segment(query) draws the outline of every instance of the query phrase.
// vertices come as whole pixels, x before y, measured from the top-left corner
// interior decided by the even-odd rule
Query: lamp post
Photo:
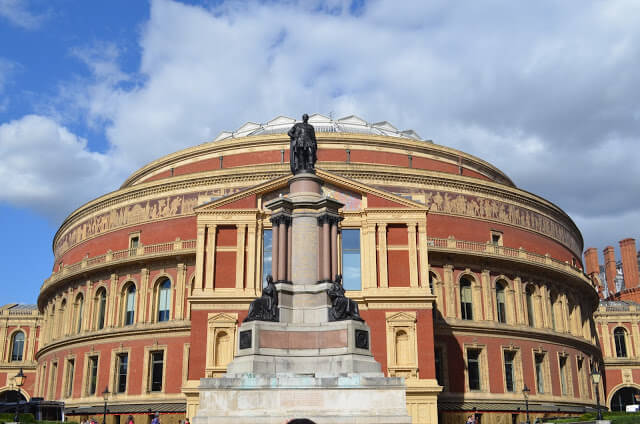
[[[26,377],[23,372],[24,371],[21,367],[18,373],[14,378],[14,381],[17,388],[16,391],[17,392],[16,399],[16,410],[14,420],[16,423],[19,422],[19,409],[20,387],[22,387],[24,383]]]
[[[526,418],[526,424],[530,424],[529,414],[528,401],[528,397],[530,393],[530,389],[528,388],[526,384],[525,383],[522,392],[524,396],[525,400]]]
[[[599,384],[601,379],[601,375],[599,371],[594,364],[592,368],[591,376],[593,384],[595,385],[595,391],[597,407],[597,420],[602,420],[602,416],[599,398]]]
[[[108,397],[110,393],[108,390],[108,386],[107,385],[102,393],[102,394],[104,401],[103,420],[102,424],[106,424],[106,420],[107,404]]]

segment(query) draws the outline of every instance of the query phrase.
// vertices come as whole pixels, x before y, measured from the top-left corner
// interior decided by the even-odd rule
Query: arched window
[[[616,351],[616,357],[627,357],[626,340],[626,331],[621,327],[619,327],[614,330],[614,339]]]
[[[528,285],[526,289],[526,303],[527,311],[528,325],[533,328],[535,325],[534,307],[533,302],[533,297],[535,290],[532,285]]]
[[[507,323],[506,312],[506,304],[505,287],[505,283],[501,281],[496,282],[496,308],[497,318],[498,322],[503,323]]]
[[[471,281],[467,278],[462,278],[460,281],[460,288],[461,310],[461,315],[462,319],[467,320],[473,320],[472,297]]]
[[[170,313],[170,297],[171,281],[168,279],[166,279],[158,284],[158,288],[157,321],[159,322],[168,321]]]
[[[75,327],[76,333],[80,333],[80,332],[82,328],[83,312],[84,298],[82,294],[79,294],[76,299],[76,303],[75,307],[76,313],[76,320],[75,321],[76,325]]]
[[[431,294],[435,294],[434,290],[434,286],[435,282],[437,279],[436,275],[432,272],[429,272],[429,285],[431,293]]]
[[[106,303],[106,289],[103,287],[98,290],[96,297],[96,302],[97,306],[96,308],[97,314],[96,319],[97,329],[103,329],[105,325]]]
[[[135,305],[136,289],[134,284],[129,284],[125,291],[125,310],[124,325],[131,325],[134,323],[135,315]]]
[[[12,336],[11,351],[11,361],[23,361],[23,356],[25,337],[24,333],[22,331],[18,331]]]

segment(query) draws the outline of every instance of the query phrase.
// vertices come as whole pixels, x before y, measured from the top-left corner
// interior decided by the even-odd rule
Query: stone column
[[[418,226],[418,243],[419,265],[419,274],[420,286],[427,289],[429,292],[429,294],[433,294],[429,286],[429,274],[428,251],[427,240],[426,227],[426,223],[419,223]]]
[[[206,253],[205,248],[205,224],[199,224],[197,228],[196,256],[195,282],[198,289],[202,289],[204,285],[204,263],[206,262],[205,257]]]
[[[382,223],[378,225],[378,258],[380,277],[380,282],[379,286],[384,288],[388,287],[388,279],[387,256],[386,224]]]
[[[410,287],[418,287],[418,255],[416,241],[416,236],[417,232],[416,227],[416,223],[408,223],[407,225],[408,235],[409,253],[410,283]]]
[[[328,281],[332,280],[330,275],[331,273],[331,255],[330,232],[330,221],[329,216],[324,215],[322,219],[322,228],[323,250],[322,275],[322,281]]]
[[[245,255],[246,233],[247,224],[236,224],[237,234],[236,259],[236,281],[235,283],[236,289],[244,289],[245,269]]]
[[[207,257],[205,263],[206,261],[206,271],[205,290],[214,290],[215,257],[217,225],[207,225],[207,244],[206,253]]]

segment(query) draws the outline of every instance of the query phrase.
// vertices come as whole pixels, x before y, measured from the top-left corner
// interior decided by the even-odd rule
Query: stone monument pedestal
[[[359,318],[357,306],[345,297],[338,277],[338,227],[341,203],[322,195],[321,180],[311,172],[296,174],[290,181],[290,194],[273,200],[264,205],[272,211],[273,259],[272,272],[278,299],[270,298],[264,304],[277,305],[277,313],[261,315],[253,321],[246,321],[239,327],[235,357],[222,378],[206,378],[199,380],[200,408],[193,420],[193,424],[283,424],[293,418],[307,418],[318,424],[410,424],[411,420],[406,407],[406,390],[403,378],[385,378],[371,351],[370,328]],[[278,322],[262,321],[274,317]],[[340,302],[345,308],[335,307]]]
[[[347,376],[322,378],[297,375],[293,376],[279,375],[270,376],[246,374],[240,377],[224,377],[216,379],[202,379],[200,386],[200,409],[192,421],[195,424],[283,424],[293,418],[307,418],[318,424],[410,424],[411,420],[407,413],[405,402],[405,386],[402,378],[366,377],[358,374]]]

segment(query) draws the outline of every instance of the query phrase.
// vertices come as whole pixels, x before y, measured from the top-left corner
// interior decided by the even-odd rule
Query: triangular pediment
[[[387,121],[384,121],[376,123],[372,124],[373,127],[389,131],[396,132],[399,130]]]
[[[368,122],[359,117],[355,115],[350,115],[345,117],[344,117],[337,120],[338,123],[343,124],[363,125],[364,126],[368,125]]]
[[[209,316],[208,321],[208,323],[234,323],[234,325],[237,321],[237,316],[226,313],[216,313],[215,315]]]
[[[402,311],[391,315],[386,316],[386,321],[389,322],[416,322],[417,318],[415,312],[406,312]]]
[[[247,122],[239,128],[234,132],[234,135],[239,136],[256,130],[260,128],[261,127],[259,124],[251,122]]]
[[[338,175],[321,169],[316,169],[316,175],[324,182],[323,189],[323,194],[345,204],[345,210],[353,211],[363,209],[364,199],[367,198],[367,209],[395,209],[425,211],[429,210],[425,205],[412,200]],[[195,213],[203,213],[228,210],[234,210],[257,211],[260,203],[264,204],[265,202],[281,195],[286,196],[288,189],[288,182],[294,176],[291,174],[279,177],[238,192],[205,203],[195,208]]]
[[[289,117],[283,116],[279,116],[267,122],[266,126],[287,125],[292,125],[296,123],[295,119]]]
[[[313,124],[314,123],[327,123],[331,122],[331,118],[324,115],[318,114],[317,113],[312,115],[309,118],[309,123]]]

